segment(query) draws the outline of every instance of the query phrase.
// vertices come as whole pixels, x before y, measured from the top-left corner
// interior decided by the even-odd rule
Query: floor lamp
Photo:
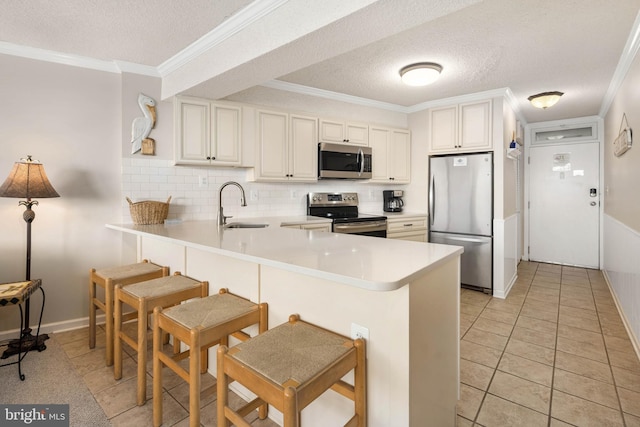
[[[20,200],[18,205],[27,207],[22,216],[27,224],[26,274],[26,281],[31,280],[31,224],[35,218],[35,212],[31,209],[33,205],[38,205],[38,201],[31,199],[36,198],[45,198],[60,197],[50,183],[47,177],[42,164],[28,155],[27,158],[15,163],[9,175],[0,188],[0,197],[22,198],[27,200]],[[31,334],[29,319],[30,311],[29,299],[25,301],[24,328],[22,332],[22,348],[20,349],[20,344],[12,343],[4,353],[16,354],[34,349],[41,349],[46,348],[42,343],[49,338],[47,334],[42,334],[35,337]],[[13,340],[17,343],[20,340]]]

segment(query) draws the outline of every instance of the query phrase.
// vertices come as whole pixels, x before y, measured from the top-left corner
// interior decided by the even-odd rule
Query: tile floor
[[[463,289],[461,295],[460,365],[461,397],[458,406],[458,426],[552,426],[640,426],[640,363],[618,313],[601,271],[521,261],[516,283],[506,299],[496,299],[478,292]]]
[[[147,403],[142,406],[136,406],[136,390],[137,384],[135,351],[123,344],[123,375],[121,380],[114,380],[113,367],[105,367],[105,331],[99,326],[96,342],[96,346],[93,350],[88,348],[88,328],[53,334],[54,338],[60,343],[96,400],[100,405],[113,426],[153,426],[152,375],[151,344],[149,348],[147,371]],[[170,369],[164,368],[163,373],[163,426],[189,427],[189,397],[188,384]],[[215,378],[209,374],[203,374],[202,379],[201,406],[201,426],[216,426]],[[264,420],[257,420],[257,411],[245,418],[255,427],[278,427],[275,423],[268,419]],[[129,335],[135,336],[135,322],[124,325]],[[241,402],[239,397],[231,391],[230,400],[233,407],[234,402],[239,406]],[[188,367],[188,360],[184,360],[185,366]]]
[[[461,362],[461,399],[458,405],[458,426],[552,426],[640,426],[640,364],[600,271],[526,262],[521,262],[518,269],[518,280],[505,300],[490,297],[479,292],[463,289],[461,293]],[[123,378],[117,382],[113,378],[113,369],[104,366],[104,331],[99,331],[96,349],[88,349],[88,328],[55,334],[90,390],[114,426],[133,426],[152,425],[152,401],[140,407],[136,406],[136,366],[133,351],[124,346],[127,353],[123,365]],[[164,369],[164,426],[188,426],[188,388],[185,382],[169,370]],[[201,423],[205,426],[215,426],[215,378],[205,373],[203,380]],[[148,399],[152,396],[151,361],[147,368]],[[256,420],[254,426],[276,426],[269,420]]]

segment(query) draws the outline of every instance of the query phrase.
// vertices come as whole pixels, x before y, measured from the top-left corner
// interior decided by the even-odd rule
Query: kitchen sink
[[[265,228],[269,226],[269,224],[263,223],[252,223],[238,222],[234,222],[232,223],[227,224],[222,227],[226,229],[229,228]]]

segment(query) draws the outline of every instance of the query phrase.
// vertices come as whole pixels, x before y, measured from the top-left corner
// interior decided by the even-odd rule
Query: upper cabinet
[[[372,149],[372,178],[369,182],[388,183],[395,183],[397,184],[410,182],[410,155],[411,151],[409,130],[395,129],[375,126],[371,126],[369,130],[369,144]]]
[[[318,139],[317,118],[275,111],[257,110],[257,150],[255,180],[260,181],[317,181],[317,145]]]
[[[461,152],[485,151],[493,149],[491,126],[492,120],[492,100],[466,103],[443,107],[429,109],[430,127],[429,153],[433,154]]]
[[[368,146],[369,142],[369,128],[367,123],[350,122],[346,122],[338,120],[324,119],[320,119],[319,124],[319,140],[322,142],[334,142]]]
[[[237,166],[241,165],[241,127],[242,113],[241,107],[231,104],[210,101],[205,99],[186,97],[176,97],[174,101],[174,159],[176,164],[191,165],[206,165]]]

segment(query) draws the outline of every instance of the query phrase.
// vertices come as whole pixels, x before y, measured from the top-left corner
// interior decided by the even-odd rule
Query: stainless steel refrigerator
[[[429,157],[429,215],[430,219],[429,242],[464,246],[464,251],[461,258],[461,284],[492,294],[493,272],[492,266],[493,242],[493,161],[492,152],[441,156]]]

